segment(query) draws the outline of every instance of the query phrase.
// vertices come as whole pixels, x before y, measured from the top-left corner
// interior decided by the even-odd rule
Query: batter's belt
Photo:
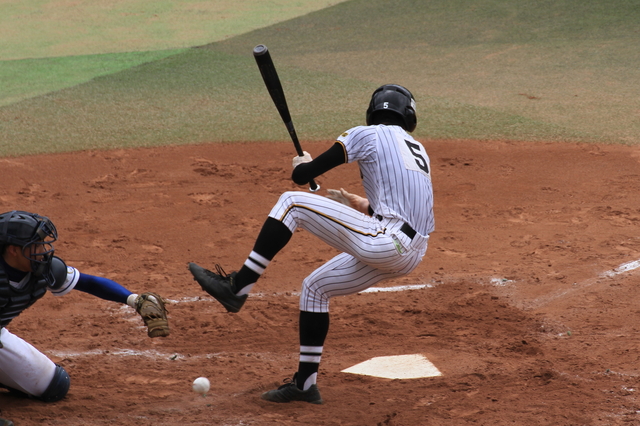
[[[406,234],[412,241],[416,234],[416,232],[408,223],[404,222],[400,229],[400,231]],[[382,215],[377,214],[373,217],[375,217],[380,221],[384,220]]]
[[[400,231],[406,234],[412,241],[416,234],[416,232],[410,225],[405,222],[402,226],[401,225]]]

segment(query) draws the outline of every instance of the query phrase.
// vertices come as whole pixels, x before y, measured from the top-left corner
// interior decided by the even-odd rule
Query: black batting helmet
[[[366,121],[367,125],[380,124],[377,120],[377,115],[381,112],[386,111],[390,111],[400,116],[404,124],[402,127],[407,131],[412,133],[415,129],[417,124],[416,109],[416,104],[412,94],[409,90],[402,86],[394,84],[387,84],[380,87],[373,92],[369,106],[366,113]]]
[[[0,214],[0,246],[13,245],[21,247],[23,255],[30,260],[32,272],[37,276],[41,276],[53,284],[53,277],[51,276],[50,267],[54,251],[53,243],[57,240],[58,237],[56,228],[49,218],[33,213],[16,210]],[[27,252],[27,249],[32,246],[36,246],[34,250]]]

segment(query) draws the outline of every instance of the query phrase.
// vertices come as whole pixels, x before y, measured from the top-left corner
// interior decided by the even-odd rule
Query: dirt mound
[[[369,293],[335,299],[318,383],[326,405],[266,403],[258,396],[291,375],[297,366],[297,297],[302,279],[336,252],[302,231],[296,233],[288,247],[275,258],[240,314],[228,314],[193,282],[186,266],[190,260],[209,267],[218,262],[229,271],[239,267],[248,254],[266,215],[283,190],[300,189],[290,181],[291,143],[209,145],[64,154],[0,160],[3,179],[0,198],[4,210],[25,209],[52,217],[60,233],[57,254],[82,272],[110,277],[135,292],[156,291],[168,299],[172,334],[166,339],[149,339],[135,311],[76,291],[59,299],[48,295],[8,327],[67,368],[73,382],[68,397],[52,406],[0,393],[0,416],[12,419],[17,425],[155,425],[196,424],[247,425],[624,425],[640,423],[638,389],[638,310],[635,303],[640,253],[640,150],[634,147],[534,143],[424,141],[432,163],[436,205],[436,227],[424,262],[411,276],[383,283],[382,287],[423,284],[418,290]],[[372,357],[422,353],[443,373],[440,377],[396,381],[340,372]],[[348,164],[317,180],[324,189],[344,187],[362,195],[357,167]],[[211,379],[211,389],[205,398],[190,392],[191,382],[200,375]],[[304,145],[315,156],[331,142]]]

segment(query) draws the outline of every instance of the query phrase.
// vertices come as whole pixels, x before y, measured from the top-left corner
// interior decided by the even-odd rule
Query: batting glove
[[[311,162],[312,161],[312,157],[311,156],[308,152],[304,151],[302,156],[297,156],[293,158],[292,163],[294,169],[299,165],[305,163]]]

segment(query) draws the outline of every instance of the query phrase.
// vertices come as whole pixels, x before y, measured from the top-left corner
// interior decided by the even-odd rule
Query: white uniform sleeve
[[[375,145],[371,143],[375,138],[375,131],[372,127],[366,126],[357,126],[348,130],[339,136],[337,139],[344,147],[346,151],[348,164],[357,161],[366,160],[375,150]]]
[[[52,294],[56,296],[61,296],[66,294],[70,292],[74,288],[77,283],[79,279],[80,275],[79,271],[73,267],[67,266],[67,275],[64,284],[59,288],[55,290],[49,288]]]

